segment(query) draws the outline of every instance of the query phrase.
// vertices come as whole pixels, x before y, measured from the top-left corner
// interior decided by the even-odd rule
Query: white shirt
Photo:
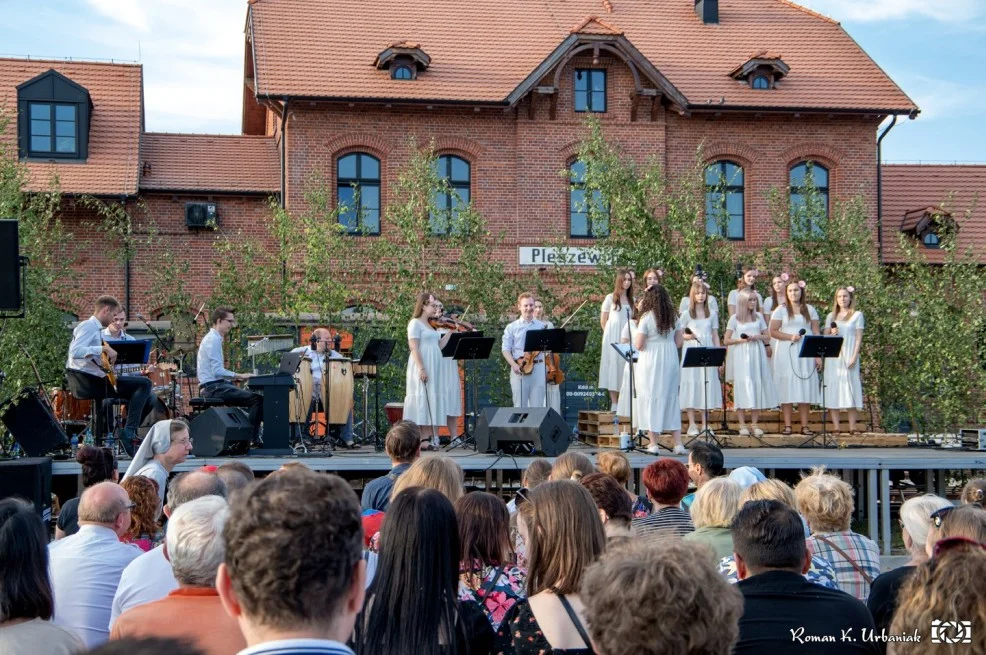
[[[509,352],[515,360],[521,357],[525,352],[524,347],[526,335],[528,331],[546,329],[545,324],[535,318],[528,322],[519,318],[506,326],[503,337],[501,350],[504,352]]]
[[[149,478],[155,481],[158,487],[157,491],[163,507],[165,500],[165,490],[169,474],[163,465],[157,459],[151,459],[133,475],[136,476],[141,476]]]
[[[103,526],[83,524],[76,534],[49,544],[50,575],[54,596],[55,613],[53,623],[76,633],[85,643],[87,648],[91,649],[107,641],[109,636],[109,622],[114,595],[122,573],[129,563],[138,558],[142,552],[138,546],[121,542],[114,531]]]
[[[202,385],[220,380],[234,378],[237,374],[225,368],[222,348],[223,344],[223,337],[215,328],[211,328],[200,344],[197,357],[197,365],[198,383]]]
[[[105,373],[96,363],[100,358],[102,351],[102,334],[103,326],[94,315],[85,321],[81,322],[74,328],[66,365],[67,368],[99,377],[105,377]]]
[[[163,545],[142,554],[131,562],[124,570],[112,601],[112,608],[109,620],[109,628],[122,613],[136,606],[162,599],[179,586],[169,561],[165,558]]]
[[[241,650],[237,655],[297,655],[302,652],[312,655],[353,655],[353,651],[346,645],[337,641],[307,638],[288,639],[266,642]]]

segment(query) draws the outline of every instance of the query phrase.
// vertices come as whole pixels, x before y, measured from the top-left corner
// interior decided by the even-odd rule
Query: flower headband
[[[789,274],[785,272],[786,273],[782,273],[780,277],[781,277],[782,281],[787,282],[790,278]]]
[[[805,289],[806,287],[806,283],[804,280],[800,280],[797,284],[801,289]]]
[[[664,274],[663,270],[661,269],[656,269],[656,273],[659,278],[663,278]]]
[[[855,288],[852,286],[847,286],[846,289],[850,294],[854,294],[855,292]]]

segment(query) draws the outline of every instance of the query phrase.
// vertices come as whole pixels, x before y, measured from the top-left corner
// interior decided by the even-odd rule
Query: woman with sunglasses
[[[975,505],[955,506],[949,505],[938,510],[931,514],[931,526],[928,533],[926,543],[926,552],[930,558],[933,554],[935,545],[942,540],[954,537],[962,537],[986,544],[986,510]]]

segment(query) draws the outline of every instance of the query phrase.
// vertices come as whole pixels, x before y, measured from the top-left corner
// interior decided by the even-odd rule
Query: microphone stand
[[[723,433],[729,432],[729,428],[727,419],[726,384],[726,368],[724,367],[722,378],[720,382],[722,389],[722,398],[723,404],[721,412],[721,420],[720,431]],[[725,298],[725,294],[721,276],[719,281],[720,297]],[[728,300],[727,302],[727,317],[728,315]]]
[[[134,315],[139,319],[144,322],[147,328],[154,336],[157,342],[158,347],[159,359],[161,353],[168,353],[170,356],[170,351],[163,339],[156,329],[151,324],[151,322],[138,312]],[[177,416],[176,389],[177,381],[172,377],[170,404],[168,408],[171,412],[172,416]],[[184,363],[182,358],[182,369]]]

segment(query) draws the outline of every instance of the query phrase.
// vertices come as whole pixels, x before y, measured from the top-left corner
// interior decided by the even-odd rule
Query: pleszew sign
[[[520,246],[519,251],[519,265],[524,266],[598,266],[601,262],[601,254],[596,248],[574,247],[528,247]]]

